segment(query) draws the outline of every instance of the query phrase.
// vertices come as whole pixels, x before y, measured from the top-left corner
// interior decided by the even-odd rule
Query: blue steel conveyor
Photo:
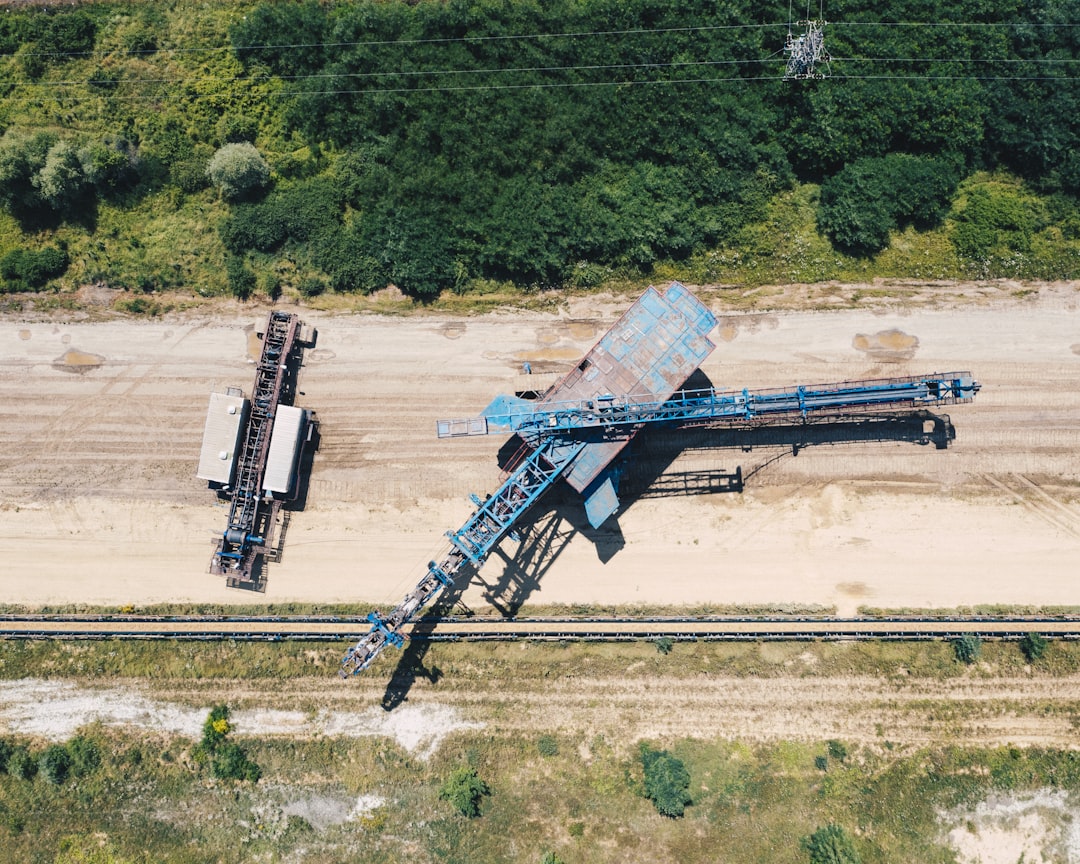
[[[341,673],[343,678],[367,668],[387,644],[403,645],[402,628],[445,587],[451,585],[469,568],[477,569],[528,508],[560,477],[583,495],[590,524],[597,528],[619,508],[610,467],[616,456],[645,425],[757,425],[770,422],[808,422],[882,411],[921,410],[932,406],[970,402],[980,387],[968,371],[773,389],[729,391],[679,389],[715,347],[706,337],[717,319],[683,286],[675,282],[663,295],[650,287],[568,375],[535,401],[499,395],[478,418],[438,421],[437,433],[440,438],[515,433],[525,442],[524,458],[509,467],[508,477],[494,494],[483,500],[473,496],[477,509],[461,529],[448,533],[450,548],[391,614],[371,613],[372,630],[344,657]]]

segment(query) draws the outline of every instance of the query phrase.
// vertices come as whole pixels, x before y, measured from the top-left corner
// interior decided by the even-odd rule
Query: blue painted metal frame
[[[585,442],[567,442],[552,438],[521,461],[496,491],[484,501],[473,495],[477,509],[457,532],[446,532],[452,547],[439,563],[429,562],[426,574],[398,607],[386,615],[374,611],[367,617],[373,627],[346,655],[342,662],[341,677],[359,673],[368,667],[388,644],[401,648],[405,639],[400,630],[444,589],[450,587],[469,563],[478,570],[491,552],[523,514],[561,475],[585,446]]]
[[[771,415],[796,415],[804,419],[816,414],[841,411],[847,412],[908,404],[921,407],[971,401],[980,386],[967,371],[817,385],[801,385],[789,389],[747,390],[722,392],[711,389],[680,391],[664,402],[641,401],[631,396],[606,395],[592,400],[542,403],[533,407],[500,401],[498,406],[516,409],[511,413],[485,415],[486,423],[473,434],[516,433],[531,443],[553,434],[570,434],[583,430],[649,423],[681,424],[719,420],[747,421]],[[467,421],[439,421],[437,428],[442,429]]]

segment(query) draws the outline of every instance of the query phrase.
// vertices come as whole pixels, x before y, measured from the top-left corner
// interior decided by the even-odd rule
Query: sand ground
[[[1016,290],[1000,285],[969,293],[928,287],[923,297],[863,309],[730,314],[708,293],[722,320],[713,337],[718,347],[701,369],[717,388],[763,387],[937,371],[971,370],[984,386],[975,404],[948,408],[957,436],[947,449],[900,439],[828,444],[798,450],[782,444],[725,448],[700,431],[643,439],[623,481],[633,493],[614,522],[592,531],[572,493],[556,491],[536,509],[520,545],[508,540],[466,594],[465,603],[834,604],[845,614],[862,604],[885,607],[945,607],[982,603],[1078,605],[1075,577],[1080,559],[1080,282]],[[214,537],[225,527],[227,511],[195,476],[208,393],[231,385],[251,388],[253,335],[265,320],[265,310],[228,305],[146,321],[69,312],[66,318],[8,314],[0,319],[0,594],[6,603],[147,604],[157,602],[372,602],[394,605],[472,510],[468,494],[491,492],[499,483],[499,438],[436,440],[436,419],[476,415],[499,391],[511,389],[526,360],[537,371],[564,371],[597,340],[630,301],[607,296],[568,299],[556,312],[508,311],[473,317],[300,312],[318,331],[318,344],[306,354],[297,403],[317,411],[322,435],[304,510],[291,515],[281,562],[270,565],[265,595],[230,590],[207,570]],[[738,467],[747,479],[743,493],[708,491]]]

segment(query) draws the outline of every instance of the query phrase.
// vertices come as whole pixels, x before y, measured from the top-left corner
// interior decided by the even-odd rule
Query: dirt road
[[[939,607],[981,603],[1078,604],[1075,576],[1080,554],[1080,284],[1065,284],[1018,292],[1009,286],[989,287],[977,297],[932,290],[902,306],[810,312],[725,313],[718,298],[717,350],[701,369],[717,388],[755,387],[970,369],[984,386],[975,404],[951,409],[957,439],[944,451],[894,435],[887,440],[809,446],[792,456],[791,443],[718,449],[707,434],[643,439],[623,484],[630,493],[615,524],[592,531],[571,494],[557,492],[539,508],[520,548],[508,540],[465,597],[467,603],[822,603],[850,614],[858,605]],[[500,439],[436,440],[436,419],[476,415],[496,393],[510,388],[526,360],[537,371],[563,371],[598,338],[630,301],[576,297],[552,313],[509,311],[471,318],[301,313],[320,333],[301,374],[299,403],[318,412],[322,435],[305,510],[292,515],[282,563],[271,565],[265,596],[232,591],[207,572],[212,538],[223,529],[227,512],[194,476],[208,393],[232,385],[251,389],[253,332],[265,319],[265,311],[234,306],[149,320],[66,321],[8,315],[0,320],[0,593],[6,603],[89,603],[347,601],[395,603],[471,511],[468,494],[489,492],[498,484]],[[746,479],[745,491],[692,493],[718,489],[738,467]]]

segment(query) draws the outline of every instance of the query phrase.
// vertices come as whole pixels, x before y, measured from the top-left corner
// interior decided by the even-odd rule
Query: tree
[[[32,182],[44,202],[53,210],[59,211],[74,205],[85,192],[87,184],[87,175],[75,146],[67,141],[59,141],[51,147],[39,172],[32,178]]]
[[[843,827],[833,824],[817,829],[810,837],[803,839],[802,844],[804,850],[808,852],[811,864],[861,864],[861,859],[855,849],[851,839]]]
[[[962,662],[970,665],[978,660],[981,650],[981,640],[978,635],[970,634],[966,634],[956,639],[953,643],[954,651],[957,659]]]
[[[208,178],[219,190],[226,199],[234,200],[250,196],[264,189],[270,180],[270,167],[255,146],[249,142],[228,143],[217,150],[211,158],[207,166],[206,173]]]
[[[463,815],[469,818],[480,816],[480,805],[483,797],[490,794],[490,788],[484,781],[479,778],[475,770],[468,766],[463,766],[454,770],[441,787],[439,793],[439,798],[448,801]]]
[[[652,801],[661,815],[676,818],[684,815],[685,807],[693,802],[689,793],[690,776],[682,761],[663,750],[653,750],[643,742],[640,746],[640,756],[644,772],[645,796]]]
[[[1020,648],[1028,662],[1032,663],[1041,658],[1049,646],[1048,640],[1040,634],[1033,632],[1029,632],[1020,641]]]

